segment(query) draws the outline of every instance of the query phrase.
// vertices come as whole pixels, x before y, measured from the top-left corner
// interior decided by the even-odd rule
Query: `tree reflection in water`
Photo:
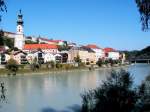
[[[1,82],[0,85],[0,101],[6,101],[6,93],[5,95],[6,90],[4,84],[4,82]]]

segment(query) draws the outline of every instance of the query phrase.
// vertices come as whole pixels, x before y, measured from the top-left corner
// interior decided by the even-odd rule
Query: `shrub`
[[[86,62],[86,65],[90,65],[90,62]]]
[[[61,67],[62,69],[62,64],[58,62],[56,64],[56,68],[60,69]]]
[[[127,72],[123,70],[119,71],[121,72],[113,72],[111,73],[111,77],[106,80],[101,86],[93,90],[88,91],[81,95],[82,99],[82,112],[141,112],[141,106],[139,102],[141,102],[145,99],[143,99],[143,93],[144,95],[143,89],[144,87],[142,86],[138,89],[133,89],[133,79],[131,75]]]
[[[10,70],[9,71],[8,75],[9,74],[10,75],[11,74],[16,75],[16,73],[18,70],[18,65],[17,61],[11,58],[10,61],[9,59],[6,65],[6,69]]]
[[[96,64],[100,67],[102,66],[103,62],[101,59],[99,59]]]
[[[54,61],[50,61],[46,63],[46,67],[49,68],[55,68],[55,62]]]

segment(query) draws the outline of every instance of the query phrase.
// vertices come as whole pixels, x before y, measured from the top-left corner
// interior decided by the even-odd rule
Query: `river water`
[[[100,85],[104,79],[105,81],[110,74],[112,69],[108,68],[104,69],[102,69],[91,71],[83,71],[85,70],[79,71],[68,72],[56,73],[52,73],[44,75],[33,75],[9,77],[2,77],[1,76],[0,81],[4,82],[7,90],[6,91],[6,101],[2,102],[1,103],[0,112],[73,112],[79,108],[81,104],[81,100],[80,94],[87,90],[92,89]],[[147,75],[150,75],[150,65],[146,64],[135,64],[137,65],[133,65],[126,67],[122,68],[127,70],[133,75],[135,83],[133,84],[138,85],[144,80]],[[121,68],[115,68],[115,70],[119,70]]]

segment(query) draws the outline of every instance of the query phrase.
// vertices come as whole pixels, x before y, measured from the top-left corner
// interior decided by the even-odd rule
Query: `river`
[[[83,71],[64,72],[52,73],[44,75],[28,75],[24,76],[6,77],[2,77],[1,76],[0,81],[4,82],[7,90],[6,91],[6,101],[2,102],[1,100],[1,103],[0,112],[73,112],[80,107],[82,98],[81,100],[80,94],[87,90],[92,89],[100,85],[104,79],[105,81],[108,76],[109,76],[111,72],[111,71],[110,67],[105,69],[101,69],[92,71],[87,71],[81,70]],[[127,70],[133,75],[134,79],[135,83],[133,84],[138,85],[144,80],[147,75],[150,75],[150,65],[146,64],[135,64],[137,65],[133,65],[126,67],[122,68]],[[115,70],[121,69],[119,68],[115,68]]]

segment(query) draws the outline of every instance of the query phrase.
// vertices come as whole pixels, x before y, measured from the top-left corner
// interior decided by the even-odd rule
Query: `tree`
[[[9,71],[8,75],[9,73],[9,75],[13,74],[11,75],[16,75],[16,73],[18,70],[18,65],[17,61],[12,58],[9,60],[8,61],[6,65],[6,69],[10,70]]]
[[[77,57],[74,58],[74,61],[79,64],[80,62],[81,64],[81,60],[79,55],[78,53]]]
[[[1,29],[0,32],[0,46],[4,46],[4,33]]]
[[[95,63],[100,67],[101,67],[103,62],[103,61],[104,60],[100,59]]]
[[[143,31],[144,29],[144,31],[149,29],[150,21],[150,0],[135,0],[136,3],[141,16],[140,19],[141,17],[142,29]]]
[[[0,22],[1,20],[1,13],[5,11],[7,12],[7,8],[6,5],[5,0],[0,0]]]
[[[7,8],[4,0],[0,0],[0,23],[1,21],[1,13],[5,11],[7,12]],[[5,94],[6,88],[5,90],[4,83],[2,82],[0,82],[0,86],[1,90],[0,100],[5,100]],[[4,32],[0,31],[0,45],[4,45],[3,40],[3,33]]]
[[[46,67],[49,68],[55,68],[55,62],[54,61],[50,61],[46,63]]]
[[[142,97],[144,93],[144,86],[142,86],[138,89],[133,89],[133,79],[131,75],[127,72],[123,70],[119,71],[121,72],[112,72],[111,77],[106,80],[101,86],[95,89],[85,93],[81,95],[82,97],[82,112],[140,112],[143,107],[142,105],[140,108],[140,101],[143,101],[143,97]]]

